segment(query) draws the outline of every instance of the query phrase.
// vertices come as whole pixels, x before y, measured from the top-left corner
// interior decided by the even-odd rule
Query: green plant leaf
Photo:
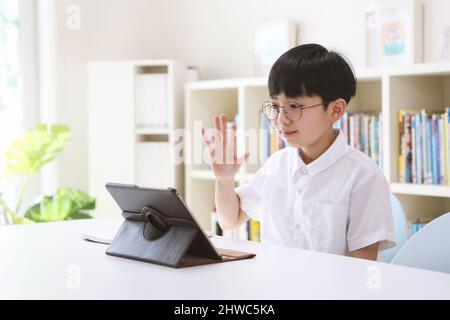
[[[74,212],[69,215],[67,219],[68,220],[86,219],[90,219],[93,217],[89,214],[85,213],[78,211],[79,212]]]
[[[14,213],[10,213],[11,219],[13,224],[31,224],[35,222],[31,220],[21,216]]]
[[[44,197],[30,208],[25,212],[25,217],[36,222],[45,222],[67,220],[92,218],[89,214],[81,211],[84,210],[90,210],[95,208],[95,198],[90,197],[89,195],[81,191],[68,188],[61,188],[53,195]]]
[[[25,131],[22,137],[12,142],[12,143],[5,153],[6,170],[10,173],[31,176],[35,174],[47,163],[55,159],[57,155],[61,152],[66,144],[70,141],[71,133],[70,129],[66,126],[57,124],[52,125],[40,124],[33,129]]]

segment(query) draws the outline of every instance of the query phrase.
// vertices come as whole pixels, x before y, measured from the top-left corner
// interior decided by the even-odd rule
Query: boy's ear
[[[339,119],[346,111],[347,104],[345,100],[341,98],[338,99],[331,102],[330,103],[328,108],[330,109],[330,113],[333,123]]]

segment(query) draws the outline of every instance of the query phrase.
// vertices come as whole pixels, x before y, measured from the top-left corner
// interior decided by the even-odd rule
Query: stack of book
[[[383,166],[382,157],[383,150],[382,137],[382,113],[364,112],[347,112],[335,123],[334,127],[342,130],[347,139],[349,145],[363,152],[376,162],[381,167]]]
[[[135,107],[136,127],[141,128],[168,128],[168,74],[149,73],[147,74],[137,74],[135,78]]]
[[[269,158],[271,154],[284,148],[286,145],[285,141],[281,138],[278,132],[271,126],[270,121],[265,117],[263,113],[260,113],[260,127],[258,131],[259,135],[258,139],[259,143],[258,150],[260,162],[263,163]]]
[[[398,162],[399,174],[399,183],[406,183],[428,184],[443,185],[449,185],[450,179],[449,134],[450,108],[446,108],[444,113],[430,113],[425,110],[416,112],[400,110],[398,120],[399,124],[400,146]]]
[[[409,236],[411,236],[413,235],[423,228],[426,224],[430,222],[432,220],[419,219],[415,219],[417,220],[409,221],[408,225],[409,231]]]

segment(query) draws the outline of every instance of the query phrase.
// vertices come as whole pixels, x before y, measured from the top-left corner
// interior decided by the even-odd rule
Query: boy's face
[[[278,131],[280,135],[289,146],[298,148],[311,146],[319,142],[332,128],[333,124],[345,111],[341,110],[337,110],[335,102],[331,102],[325,111],[322,99],[318,96],[302,96],[294,98],[289,98],[282,93],[278,95],[271,97],[271,101],[278,106],[288,106],[294,102],[303,107],[318,105],[314,107],[303,109],[299,120],[295,121],[290,120],[284,113],[284,108],[280,110],[278,117],[272,123]]]

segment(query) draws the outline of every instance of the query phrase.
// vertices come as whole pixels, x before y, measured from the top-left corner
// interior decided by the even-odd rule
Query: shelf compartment
[[[187,92],[187,100],[186,109],[187,107],[185,126],[187,135],[185,141],[185,162],[192,170],[201,169],[208,169],[209,165],[206,161],[207,151],[202,139],[201,130],[202,127],[207,130],[213,128],[213,119],[214,115],[224,113],[227,117],[227,121],[233,121],[238,111],[238,88],[227,88],[225,89],[195,90]]]
[[[399,143],[400,139],[398,114],[400,110],[415,112],[420,112],[423,108],[430,113],[445,112],[445,108],[450,106],[450,73],[439,75],[419,75],[393,76],[389,78],[389,82],[386,94],[388,95],[388,104],[386,107],[389,111],[387,115],[384,119],[388,122],[387,128],[388,132],[390,149],[390,155],[388,161],[390,182],[394,183],[399,182],[399,173],[398,160],[400,149]]]

